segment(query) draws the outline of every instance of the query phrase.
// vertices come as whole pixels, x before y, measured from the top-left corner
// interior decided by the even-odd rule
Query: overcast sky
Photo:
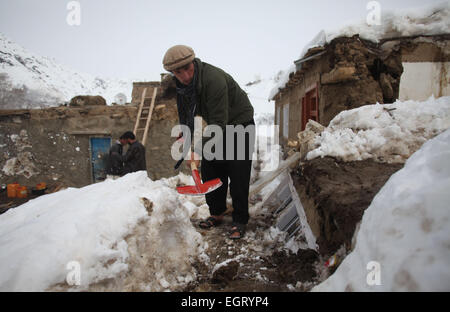
[[[162,60],[165,50],[176,44],[190,45],[200,59],[226,70],[241,84],[251,80],[258,74],[264,77],[273,76],[278,70],[287,68],[299,55],[302,49],[322,29],[333,29],[352,21],[364,20],[369,12],[365,7],[369,1],[357,0],[311,0],[307,1],[295,0],[193,0],[189,1],[167,0],[79,0],[81,11],[81,25],[71,27],[67,22],[67,15],[73,11],[67,9],[68,0],[0,0],[0,31],[12,40],[34,53],[54,58],[59,62],[78,71],[106,78],[158,80],[163,71]],[[403,0],[386,1],[380,0],[381,10],[417,7],[443,1]]]

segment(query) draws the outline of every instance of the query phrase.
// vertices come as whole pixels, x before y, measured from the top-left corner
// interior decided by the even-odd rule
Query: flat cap
[[[192,48],[184,45],[176,45],[167,50],[164,56],[163,61],[164,68],[168,71],[172,71],[189,63],[193,61],[195,57],[195,54]]]

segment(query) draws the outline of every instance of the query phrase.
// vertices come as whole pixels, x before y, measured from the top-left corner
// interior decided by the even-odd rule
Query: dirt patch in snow
[[[294,184],[298,192],[305,210],[310,227],[317,238],[320,254],[324,256],[332,256],[344,243],[347,249],[351,249],[351,241],[357,225],[361,220],[365,210],[370,204],[375,196],[391,175],[403,167],[403,164],[389,164],[376,162],[371,160],[344,162],[336,160],[330,157],[324,157],[305,162],[297,168],[296,172],[292,173]]]
[[[197,229],[208,243],[209,247],[206,251],[211,260],[209,266],[202,263],[195,264],[198,274],[198,279],[183,290],[186,291],[219,291],[234,292],[245,291],[268,292],[307,291],[313,287],[323,275],[321,271],[323,261],[314,250],[300,250],[295,254],[285,248],[284,239],[267,240],[267,234],[274,223],[271,213],[261,213],[250,218],[244,238],[236,241],[230,240],[227,235],[231,225],[231,216],[226,216],[224,222],[217,227],[207,230],[197,227],[200,220],[192,219]]]

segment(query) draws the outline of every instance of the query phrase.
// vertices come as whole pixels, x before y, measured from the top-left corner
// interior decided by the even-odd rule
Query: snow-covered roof
[[[303,49],[298,59],[302,59],[311,48],[323,46],[335,39],[341,37],[351,37],[358,34],[360,38],[377,43],[382,39],[426,35],[437,35],[450,33],[450,3],[447,1],[438,4],[409,9],[390,11],[381,11],[380,21],[380,25],[369,25],[365,19],[350,23],[336,30],[321,30]],[[280,89],[284,88],[289,79],[289,75],[296,70],[295,64],[291,64],[279,81],[271,91],[269,95],[269,99],[273,99]]]

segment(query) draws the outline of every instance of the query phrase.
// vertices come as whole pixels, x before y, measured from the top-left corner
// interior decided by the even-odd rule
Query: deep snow
[[[149,252],[160,260],[148,265],[153,266],[154,285],[148,284],[149,290],[161,290],[175,283],[180,284],[175,278],[180,275],[189,280],[195,277],[190,269],[191,256],[207,262],[208,258],[201,255],[205,246],[200,234],[193,227],[188,218],[199,211],[199,205],[190,207],[187,203],[194,199],[179,195],[175,191],[175,185],[182,180],[186,183],[192,184],[191,178],[184,175],[152,182],[143,171],[124,176],[117,180],[110,180],[80,188],[71,188],[55,193],[42,196],[7,212],[0,216],[0,291],[41,291],[65,281],[68,273],[67,265],[76,260],[81,266],[81,284],[78,289],[86,289],[89,285],[111,277],[116,277],[129,269],[128,261],[130,257],[129,250],[125,238],[132,234],[137,224],[148,223]],[[147,198],[153,205],[150,214],[140,198]],[[162,271],[172,266],[180,269],[172,276]],[[133,250],[140,255],[143,250]],[[157,263],[164,260],[164,266]]]
[[[450,291],[450,285],[450,212],[449,207],[450,199],[450,129],[427,142],[406,161],[404,168],[393,175],[381,189],[363,215],[359,231],[357,232],[355,249],[349,254],[331,277],[313,289],[313,291]]]
[[[432,97],[423,102],[413,101],[397,101],[392,104],[381,104],[367,105],[351,110],[343,111],[333,118],[329,125],[314,141],[314,149],[307,154],[308,161],[317,157],[331,156],[346,161],[361,160],[372,158],[378,161],[389,162],[403,162],[427,140],[442,132],[450,127],[450,96],[435,99]]]

